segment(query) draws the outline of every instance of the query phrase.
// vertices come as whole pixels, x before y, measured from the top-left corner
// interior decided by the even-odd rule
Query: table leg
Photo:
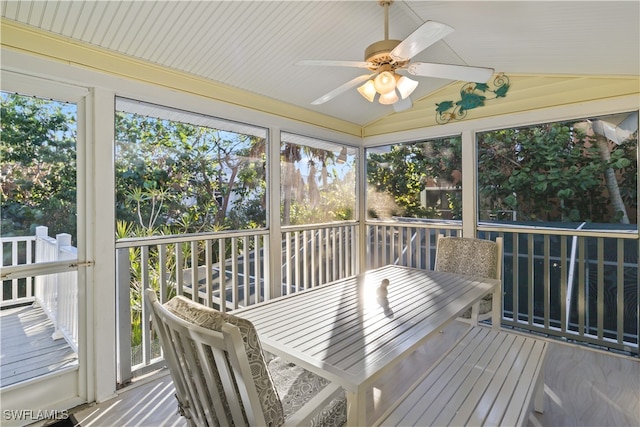
[[[358,417],[357,421],[359,426],[367,426],[367,405],[366,398],[367,394],[364,387],[358,387],[357,398],[358,403],[357,412]]]
[[[500,328],[502,313],[501,314],[502,308],[502,293],[501,286],[496,286],[492,294],[492,329],[499,330]]]
[[[346,390],[347,408],[347,421],[346,426],[353,427],[361,427],[366,425],[366,393],[362,390],[358,389],[358,391],[352,392]]]
[[[471,308],[470,322],[472,326],[477,326],[478,324],[478,319],[480,307],[480,302],[476,302],[478,303],[473,304]]]
[[[350,391],[346,391],[347,409],[347,421],[346,426],[351,427],[358,427],[358,403],[357,392]]]

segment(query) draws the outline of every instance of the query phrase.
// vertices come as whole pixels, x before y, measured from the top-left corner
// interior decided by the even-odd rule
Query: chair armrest
[[[309,425],[311,420],[326,406],[330,403],[332,399],[339,397],[343,390],[340,386],[334,383],[329,383],[316,395],[301,407],[298,411],[291,415],[285,420],[284,427],[293,427]]]

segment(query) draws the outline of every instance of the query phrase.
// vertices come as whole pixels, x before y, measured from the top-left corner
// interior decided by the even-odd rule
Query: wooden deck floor
[[[623,427],[640,425],[640,360],[553,341],[548,353],[545,371],[545,414],[535,414],[529,425],[556,426],[566,426]],[[177,413],[173,387],[169,374],[165,371],[159,375],[140,381],[121,391],[118,397],[104,403],[79,408],[73,413],[81,427],[124,426],[187,426],[186,422]],[[382,413],[416,376],[416,368],[425,369],[464,331],[466,325],[455,323],[446,328],[442,333],[430,340],[395,371],[390,373],[374,387],[369,396],[370,413],[376,416]]]
[[[54,326],[42,309],[30,305],[0,310],[0,326],[1,330],[0,345],[0,387],[4,387],[59,370],[77,366],[77,356],[64,339],[53,340]]]

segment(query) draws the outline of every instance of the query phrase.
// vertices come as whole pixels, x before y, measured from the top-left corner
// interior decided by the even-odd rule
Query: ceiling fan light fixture
[[[355,87],[361,95],[372,104],[377,97],[381,104],[394,106],[394,111],[403,111],[412,107],[411,96],[419,82],[397,73],[397,71],[417,76],[482,83],[488,81],[495,71],[491,68],[473,67],[463,65],[411,62],[415,56],[454,31],[453,27],[434,21],[426,21],[403,40],[389,39],[389,7],[395,0],[378,0],[379,4],[385,8],[385,29],[384,39],[373,43],[365,49],[364,61],[326,60],[299,61],[303,65],[342,66],[368,69],[373,74],[364,74],[349,81],[312,102],[311,105],[319,105]]]
[[[406,99],[415,89],[418,85],[418,81],[413,80],[405,76],[399,76],[397,82],[396,87],[402,98],[402,99]]]
[[[389,71],[383,71],[376,76],[374,80],[374,86],[376,91],[382,95],[394,92],[394,90],[396,87],[396,81],[395,77],[393,73]]]
[[[399,99],[395,91],[395,90],[385,94],[381,94],[379,99],[379,103],[385,105],[391,105],[395,103],[399,100]]]
[[[375,87],[374,83],[372,80],[368,80],[366,83],[361,86],[357,88],[358,92],[366,99],[370,102],[373,102],[376,94],[377,93]]]

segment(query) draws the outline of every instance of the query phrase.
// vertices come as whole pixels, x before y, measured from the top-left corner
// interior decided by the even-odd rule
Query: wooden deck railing
[[[0,259],[2,259],[2,267],[3,271],[7,268],[23,265],[31,264],[34,262],[35,240],[36,236],[18,236],[16,237],[4,237],[0,238]],[[1,306],[10,306],[34,301],[34,297],[33,276],[21,278],[16,277],[8,279],[2,278],[3,288]]]
[[[117,288],[118,310],[117,328],[118,336],[118,381],[123,384],[135,375],[155,368],[161,360],[161,352],[147,320],[149,316],[143,290],[149,287],[157,290],[161,303],[176,295],[182,295],[223,312],[269,298],[269,289],[265,285],[265,279],[268,275],[266,259],[268,232],[264,230],[252,230],[247,232],[210,233],[142,238],[120,239],[116,245]]]
[[[503,311],[502,325],[576,341],[638,354],[639,309],[640,303],[638,279],[638,231],[612,231],[504,225],[500,226],[484,225],[479,228],[479,237],[493,239],[500,235],[504,238]],[[369,222],[367,228],[367,268],[373,268],[390,263],[420,268],[432,268],[435,255],[435,239],[437,234],[458,235],[460,227],[420,221],[398,221],[394,222]]]
[[[156,288],[163,302],[175,295],[183,295],[220,310],[227,311],[330,282],[357,273],[360,224],[350,222],[284,227],[281,233],[281,251],[271,260],[268,230],[252,230],[218,233],[126,239],[117,242],[118,335],[119,381],[126,382],[133,376],[156,368],[162,361],[162,355],[149,326],[143,319],[148,319],[142,291],[147,287]],[[536,227],[481,225],[478,237],[494,239],[498,236],[504,237],[504,291],[502,325],[623,351],[638,355],[639,308],[638,263],[638,232],[556,229]],[[20,238],[3,238],[3,305],[38,301],[56,321],[59,333],[77,346],[77,274],[66,266],[49,275],[30,273],[12,274],[17,268],[38,270],[36,263],[55,255],[57,260],[77,258],[67,236],[51,239],[42,229],[39,235]],[[432,269],[437,235],[461,235],[461,224],[398,219],[391,221],[368,221],[364,227],[365,249],[363,268],[368,269],[390,264]],[[269,270],[272,265],[280,266],[279,275],[271,274]],[[281,279],[279,287],[269,286],[274,276]]]
[[[553,229],[542,227],[487,226],[481,228],[480,235],[486,238],[504,237],[504,276],[503,325],[558,337],[568,340],[639,354],[638,333],[640,329],[640,323],[638,311],[640,306],[638,264],[638,231],[609,231],[578,229]]]
[[[367,270],[390,264],[396,264],[415,268],[432,269],[435,253],[437,238],[439,234],[456,236],[461,234],[462,226],[459,221],[452,221],[448,222],[423,220],[400,219],[391,221],[368,221],[366,239],[367,245],[366,264]]]
[[[160,350],[148,324],[141,320],[149,318],[143,292],[146,287],[157,289],[162,303],[175,295],[182,295],[224,312],[270,299],[274,296],[284,295],[356,274],[356,222],[346,222],[285,228],[282,232],[282,249],[279,260],[282,280],[280,288],[270,289],[268,230],[254,230],[204,234],[127,239],[118,240],[117,245],[118,328],[119,382],[124,383],[134,376],[156,368],[162,361]]]
[[[41,226],[36,228],[36,236],[4,237],[1,240],[3,267],[3,287],[2,306],[7,306],[33,302],[38,303],[53,323],[55,328],[54,339],[65,338],[74,351],[78,351],[78,319],[77,290],[77,275],[74,269],[65,268],[59,269],[71,271],[61,271],[50,274],[35,274],[35,269],[44,263],[50,264],[77,259],[77,249],[71,245],[71,236],[67,234],[59,234],[54,238],[48,236],[48,227]],[[25,267],[34,267],[34,272],[24,271]]]
[[[357,251],[358,243],[357,222],[345,222],[343,223],[317,224],[312,225],[283,227],[282,236],[283,247],[281,264],[282,268],[283,295],[313,287],[357,274]]]

